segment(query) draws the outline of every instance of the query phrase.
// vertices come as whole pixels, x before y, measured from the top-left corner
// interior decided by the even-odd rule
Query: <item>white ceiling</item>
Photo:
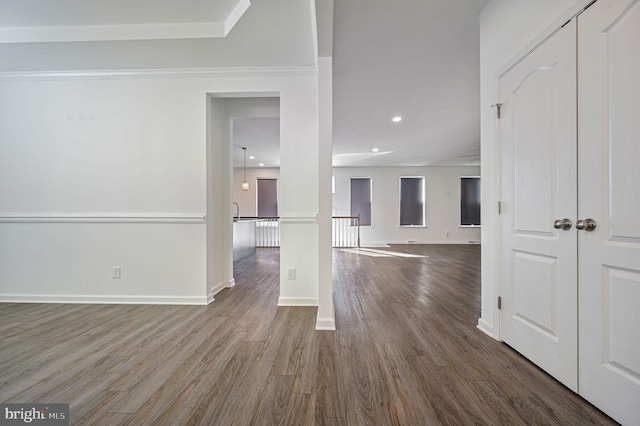
[[[480,165],[479,27],[478,16],[489,0],[335,0],[333,7],[332,49],[322,45],[332,38],[322,31],[332,23],[318,22],[320,53],[333,56],[333,103],[334,119],[333,166],[355,166]],[[247,146],[249,152],[259,151],[258,160],[268,143],[272,143],[272,152],[278,151],[276,133],[271,121],[271,127],[253,128],[252,135],[265,135],[261,140],[248,138],[235,145]],[[318,0],[318,18],[327,13],[327,2]],[[242,153],[236,153],[236,165],[242,165]],[[397,114],[402,117],[402,122],[394,123],[390,119]],[[272,164],[273,156],[265,155],[267,166]],[[248,167],[255,167],[255,161],[248,161]]]
[[[239,167],[243,165],[244,158],[243,157],[242,147],[247,147],[247,167],[260,167],[260,163],[265,167],[278,167],[280,155],[279,145],[280,133],[280,122],[279,117],[247,117],[243,118],[238,118],[233,120],[234,165]]]
[[[489,0],[335,0],[334,6],[333,59],[334,165],[355,166],[465,165],[479,164],[480,145],[479,90],[479,13]],[[402,117],[402,122],[394,123],[390,120],[397,115]],[[371,148],[379,148],[379,153],[372,153]]]
[[[334,76],[334,166],[478,165],[480,149],[479,88],[479,13],[489,0],[334,0],[332,14],[329,0],[315,0],[318,4],[320,54],[333,54]],[[0,0],[0,71],[177,68],[176,64],[186,67],[313,65],[310,1],[296,0],[251,0],[211,0]],[[264,150],[268,165],[273,165],[277,146],[276,118],[236,117],[236,145],[246,146],[255,152]],[[111,27],[110,36],[79,38],[73,43],[55,42],[56,27],[83,29],[80,34],[91,28]],[[196,33],[199,25],[212,26],[235,21],[234,30],[217,38],[210,33],[199,39],[187,37]],[[110,38],[131,26],[155,30],[137,37]],[[7,41],[7,37],[33,37],[33,34],[45,34],[40,42]],[[400,123],[390,122],[395,114],[403,117]],[[333,32],[329,21],[333,14]]]
[[[1,42],[3,35],[8,38],[15,27],[0,27],[0,72],[43,71],[123,70],[138,69],[217,68],[257,67],[314,66],[315,56],[311,8],[312,0],[251,0],[251,4],[228,34],[224,37],[207,36],[205,31],[196,23],[170,22],[166,23],[117,26],[79,25],[75,27],[59,27],[71,32],[80,41],[68,42],[56,42],[56,38],[45,37],[39,42]],[[0,0],[0,14],[6,22],[27,18],[11,17],[11,9],[7,7],[14,1],[18,2],[35,0]],[[56,5],[72,15],[72,10],[65,9],[67,0],[37,0],[38,4]],[[151,0],[126,0],[140,10]],[[183,6],[193,0],[163,0],[166,4]],[[76,0],[80,2],[110,4],[112,0]],[[42,30],[44,34],[56,32],[54,26],[35,27]],[[249,0],[238,0],[238,5],[249,4]],[[215,0],[209,0],[211,5],[225,4]],[[122,33],[126,35],[117,40],[111,37]],[[85,31],[93,37],[84,40]],[[36,15],[40,13],[38,7],[31,11]],[[126,8],[122,13],[122,19],[126,19]],[[167,9],[162,16],[172,15]],[[29,28],[25,35],[34,35]],[[206,28],[211,23],[203,23]]]
[[[110,0],[106,1],[68,0],[0,0],[0,43],[115,40],[134,40],[221,37],[226,36],[250,5],[249,0]]]
[[[0,0],[0,7],[3,12],[0,16],[0,26],[9,27],[60,26],[91,25],[120,25],[125,24],[182,23],[218,21],[224,21],[241,0],[110,0],[106,1],[84,0]]]

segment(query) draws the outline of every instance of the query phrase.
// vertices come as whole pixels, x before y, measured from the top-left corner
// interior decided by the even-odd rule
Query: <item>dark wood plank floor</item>
[[[338,332],[314,331],[316,308],[278,307],[278,249],[264,249],[237,264],[235,288],[222,291],[210,306],[0,304],[0,402],[69,402],[72,424],[176,425],[189,424],[232,425],[469,425],[567,425],[614,424],[610,419],[503,344],[485,336],[475,328],[480,311],[480,246],[395,246],[390,250],[427,256],[420,258],[366,256],[334,250],[334,287]]]

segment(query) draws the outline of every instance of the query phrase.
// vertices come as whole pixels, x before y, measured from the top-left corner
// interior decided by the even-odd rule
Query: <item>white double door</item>
[[[640,0],[600,0],[567,24],[500,78],[501,118],[498,122],[501,154],[501,339],[570,388],[623,424],[640,424]]]

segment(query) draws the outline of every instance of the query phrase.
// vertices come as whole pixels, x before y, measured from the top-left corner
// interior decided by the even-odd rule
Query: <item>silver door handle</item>
[[[555,220],[553,225],[555,229],[569,230],[572,226],[573,225],[571,220],[567,218],[563,218],[565,219],[561,219]]]
[[[579,230],[592,231],[596,229],[597,225],[596,221],[590,218],[586,218],[588,219],[579,220],[576,224],[576,228]]]

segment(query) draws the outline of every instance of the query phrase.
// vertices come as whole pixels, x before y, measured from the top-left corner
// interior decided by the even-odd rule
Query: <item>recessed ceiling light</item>
[[[402,119],[402,117],[400,116],[394,116],[392,119],[393,122],[397,122],[396,123],[401,121]]]
[[[249,156],[249,159],[253,160],[254,158],[255,160],[255,156]]]
[[[264,166],[264,163],[259,163],[259,166]]]
[[[379,151],[379,149],[377,148],[372,148],[371,151],[374,152],[374,153]]]

